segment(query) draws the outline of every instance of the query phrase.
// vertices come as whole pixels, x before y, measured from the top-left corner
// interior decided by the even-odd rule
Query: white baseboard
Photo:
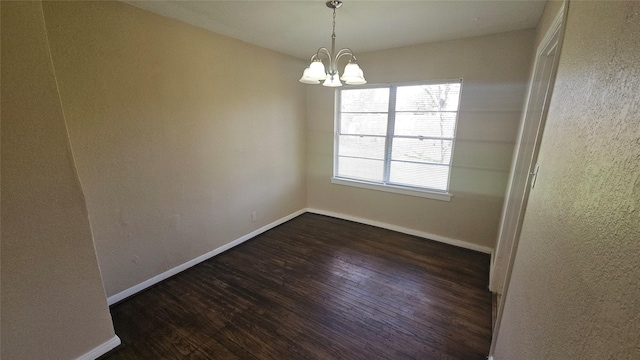
[[[489,283],[488,289],[493,293],[496,293],[495,288],[493,278],[495,255],[495,249],[492,249],[491,254],[490,260]]]
[[[118,336],[114,335],[114,337],[102,344],[77,358],[76,360],[94,360],[112,350],[121,344],[121,340]]]
[[[329,216],[387,229],[432,240],[463,248],[490,254],[492,250],[491,248],[463,241],[390,224],[352,216],[344,214],[310,208],[306,208],[295,212],[260,228],[252,232],[226,244],[200,256],[164,272],[112,296],[108,297],[108,304],[112,305],[152,286],[174,275],[215,256],[244,242],[283,223],[292,219],[306,212]]]
[[[312,213],[329,216],[333,217],[365,224],[383,228],[390,230],[395,231],[428,239],[459,247],[476,251],[488,254],[491,254],[492,248],[475,244],[460,240],[428,233],[413,229],[398,226],[390,224],[344,214],[309,208],[305,211]]]
[[[226,244],[191,260],[155,276],[141,283],[109,297],[108,298],[108,305],[112,305],[122,300],[148,288],[176,274],[213,257],[250,239],[279,225],[296,217],[306,212],[306,210],[302,209],[262,227],[252,232]]]

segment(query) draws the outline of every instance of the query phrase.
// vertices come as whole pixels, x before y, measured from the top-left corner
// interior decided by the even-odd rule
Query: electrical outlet
[[[257,220],[257,213],[256,211],[252,211],[251,214],[251,220],[252,222],[256,222]]]

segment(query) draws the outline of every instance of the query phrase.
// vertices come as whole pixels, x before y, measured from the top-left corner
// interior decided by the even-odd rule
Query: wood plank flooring
[[[489,255],[463,249],[383,229],[324,216],[306,213],[228,251],[183,272],[111,308],[116,333],[122,340],[123,346],[105,358],[110,360],[125,359],[347,359],[351,360],[398,359],[486,359],[491,341],[492,301],[488,289]]]

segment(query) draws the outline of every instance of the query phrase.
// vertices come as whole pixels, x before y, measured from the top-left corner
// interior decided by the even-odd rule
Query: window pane
[[[389,88],[372,88],[370,89],[348,89],[340,91],[341,97],[341,112],[388,112]]]
[[[384,85],[380,87],[348,88],[338,90],[340,105],[337,112],[337,130],[335,161],[336,177],[393,185],[442,191],[447,192],[462,80],[455,80],[449,83],[418,85]],[[385,151],[386,140],[393,141],[389,153]]]
[[[383,135],[386,135],[387,129],[387,114],[355,113],[342,113],[340,120],[340,133],[345,134]]]
[[[411,136],[440,137],[453,138],[456,124],[456,113],[442,112],[405,112],[401,113],[397,113],[394,131],[396,135]]]
[[[360,157],[372,159],[384,159],[385,143],[385,137],[379,137],[357,136],[339,135],[339,144],[338,155],[343,156]]]
[[[460,87],[461,83],[450,83],[446,84],[437,84],[409,86],[401,86],[397,88],[396,111],[457,111],[458,107]]]
[[[418,162],[424,162],[442,164],[446,165],[450,164],[452,149],[452,140],[439,140],[399,138],[394,138],[392,146],[392,160],[400,160]]]
[[[339,156],[338,159],[338,163],[337,176],[349,178],[369,181],[382,182],[383,174],[383,167],[384,163],[383,160],[358,159],[356,158],[347,158]]]
[[[445,166],[421,164],[407,163],[392,161],[390,171],[390,182],[400,184],[428,188],[438,190],[446,191],[448,178],[449,167]]]

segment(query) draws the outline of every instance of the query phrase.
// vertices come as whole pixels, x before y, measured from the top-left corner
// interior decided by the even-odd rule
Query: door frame
[[[498,239],[495,251],[492,255],[489,289],[493,292],[499,294],[496,320],[493,331],[490,355],[494,352],[514,261],[516,256],[519,239],[531,185],[537,175],[531,172],[537,165],[537,158],[543,134],[559,61],[568,9],[568,1],[564,1],[554,18],[551,25],[537,48],[531,81],[529,85],[523,118],[520,127],[512,164],[508,186],[502,213]],[[531,141],[534,146],[530,149],[525,149],[525,141]],[[527,133],[527,127],[536,127],[536,131]],[[525,182],[516,184],[516,176],[525,176],[518,179]],[[551,64],[551,69],[546,69],[549,73],[545,74],[545,65]],[[553,54],[554,58],[549,61],[550,54]],[[516,169],[521,172],[516,175]],[[524,161],[530,161],[527,165]]]

